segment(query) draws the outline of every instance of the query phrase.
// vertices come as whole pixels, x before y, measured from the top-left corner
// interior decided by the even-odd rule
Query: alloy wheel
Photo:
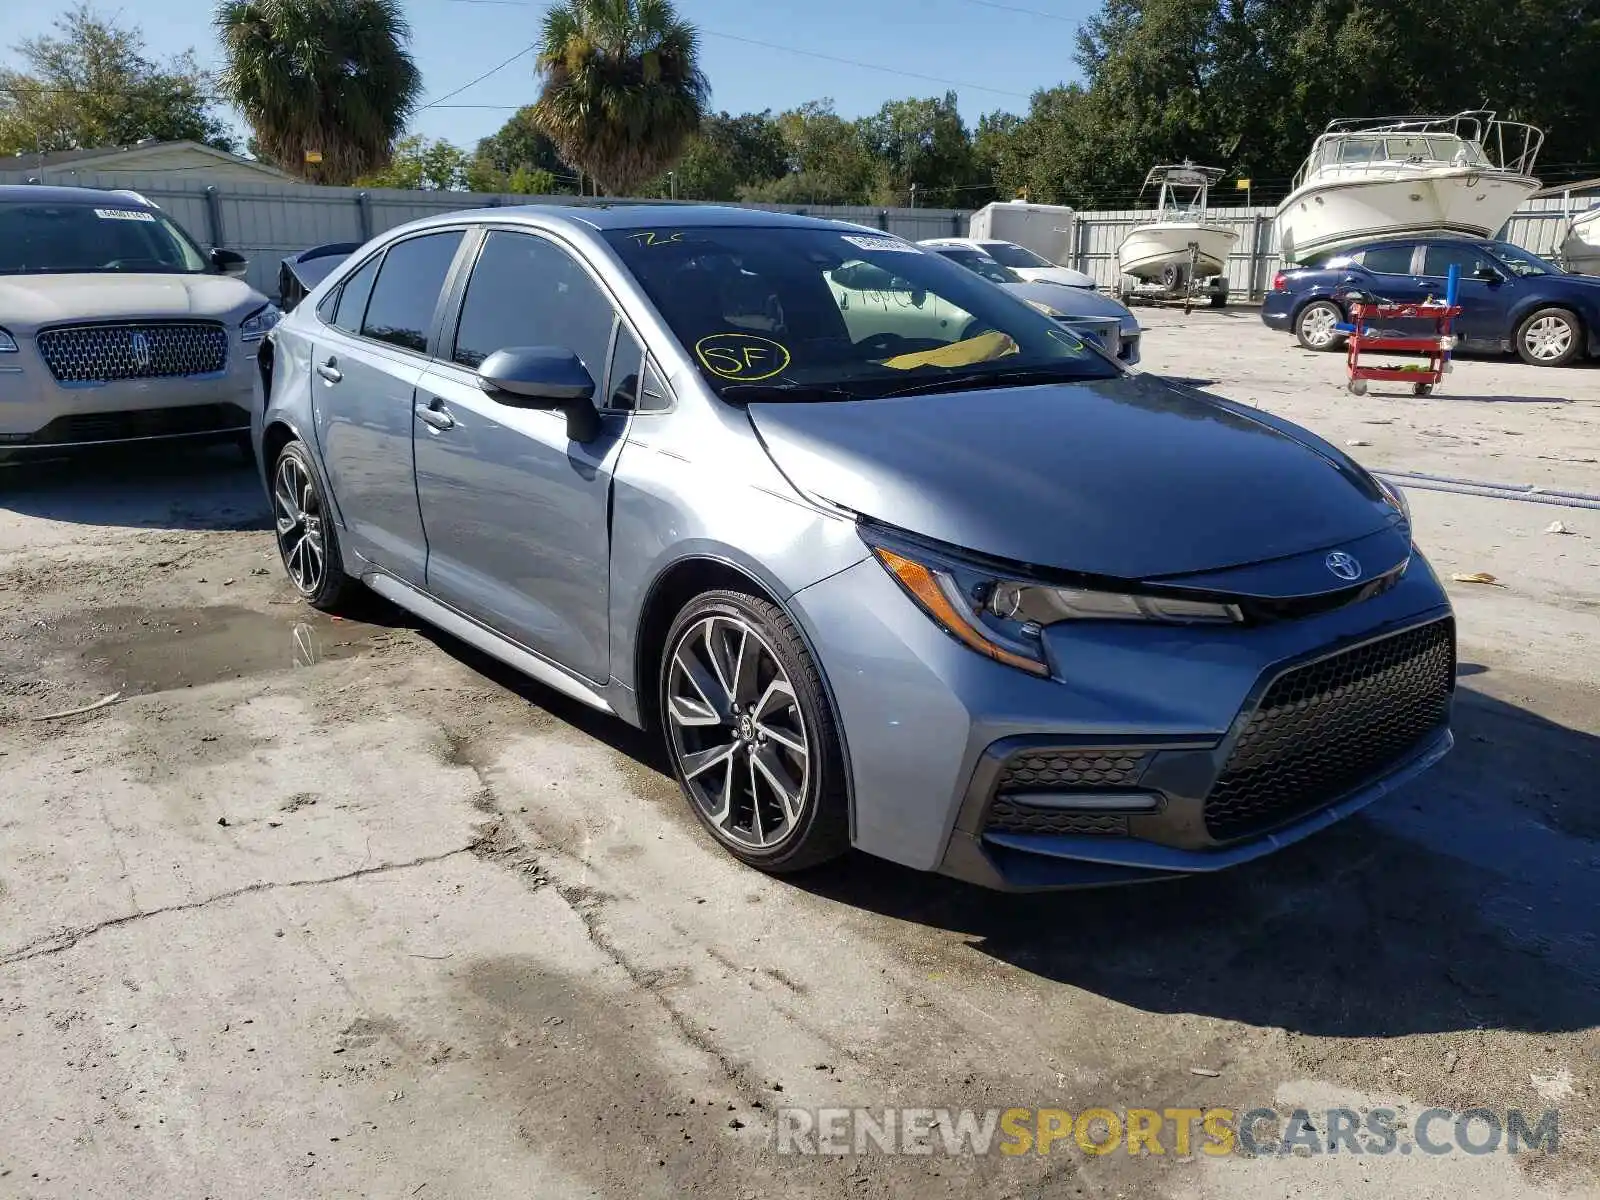
[[[303,464],[291,453],[280,458],[275,474],[273,500],[276,537],[284,565],[295,587],[304,595],[314,595],[322,584],[326,567],[326,558],[321,507],[314,483]]]
[[[721,614],[705,616],[688,627],[673,647],[665,693],[665,705],[672,750],[690,797],[711,825],[727,840],[747,849],[769,849],[790,838],[803,814],[811,772],[809,732],[791,681],[765,637],[744,620]]]
[[[1531,323],[1523,333],[1524,344],[1532,357],[1541,361],[1555,360],[1566,354],[1572,343],[1574,334],[1571,324],[1560,317],[1552,315],[1539,318]]]
[[[1301,320],[1301,333],[1305,342],[1319,349],[1331,344],[1335,337],[1337,319],[1332,311],[1326,306],[1316,305],[1307,310]]]

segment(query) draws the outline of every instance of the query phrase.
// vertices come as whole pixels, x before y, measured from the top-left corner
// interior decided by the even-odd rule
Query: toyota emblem
[[[1362,574],[1362,568],[1358,560],[1348,553],[1341,551],[1335,551],[1327,555],[1325,563],[1330,572],[1342,580],[1349,581],[1354,581]]]
[[[140,370],[148,370],[152,363],[152,354],[150,344],[146,334],[136,331],[131,334],[130,345],[135,364]]]

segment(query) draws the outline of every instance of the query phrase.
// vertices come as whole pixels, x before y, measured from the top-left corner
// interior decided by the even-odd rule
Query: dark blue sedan
[[[1516,352],[1524,361],[1537,366],[1562,366],[1583,356],[1600,353],[1600,277],[1572,275],[1521,248],[1505,242],[1443,237],[1383,240],[1330,257],[1315,266],[1278,272],[1262,307],[1262,319],[1270,328],[1293,332],[1302,346],[1312,350],[1337,350],[1345,340],[1336,326],[1347,321],[1347,302],[1358,293],[1396,302],[1412,302],[1445,296],[1447,274],[1452,264],[1460,268],[1459,300],[1462,312],[1454,327],[1463,349],[1494,353]]]

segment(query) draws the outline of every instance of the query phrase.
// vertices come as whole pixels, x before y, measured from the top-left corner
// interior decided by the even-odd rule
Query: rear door
[[[568,249],[531,231],[489,230],[466,285],[458,315],[448,321],[436,358],[420,381],[413,432],[418,500],[428,541],[427,588],[432,594],[510,638],[593,681],[609,678],[609,498],[614,466],[639,385],[642,348],[595,277]],[[596,384],[595,398],[602,411],[601,435],[584,445],[569,440],[564,415],[501,404],[479,388],[475,368],[496,349],[531,346],[563,347],[580,357]],[[609,371],[615,339],[617,370]]]
[[[436,312],[463,235],[461,228],[429,233],[399,241],[361,267],[343,286],[313,345],[316,432],[329,480],[353,550],[413,585],[423,584],[426,555],[424,532],[417,501],[412,453],[413,402],[416,383],[425,369]]]
[[[1422,269],[1416,280],[1422,289],[1442,300],[1447,292],[1449,267],[1456,266],[1460,271],[1458,298],[1462,311],[1454,331],[1467,343],[1480,348],[1498,348],[1510,335],[1506,314],[1514,301],[1519,282],[1498,266],[1485,250],[1470,243],[1454,244],[1429,244],[1424,247]],[[1484,267],[1493,272],[1493,280],[1474,277]]]

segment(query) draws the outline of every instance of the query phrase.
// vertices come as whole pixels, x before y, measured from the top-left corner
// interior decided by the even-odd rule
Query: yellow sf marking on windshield
[[[708,371],[724,379],[742,382],[751,382],[769,379],[782,373],[791,363],[791,353],[781,343],[751,334],[726,332],[709,335],[695,343],[695,354]]]

